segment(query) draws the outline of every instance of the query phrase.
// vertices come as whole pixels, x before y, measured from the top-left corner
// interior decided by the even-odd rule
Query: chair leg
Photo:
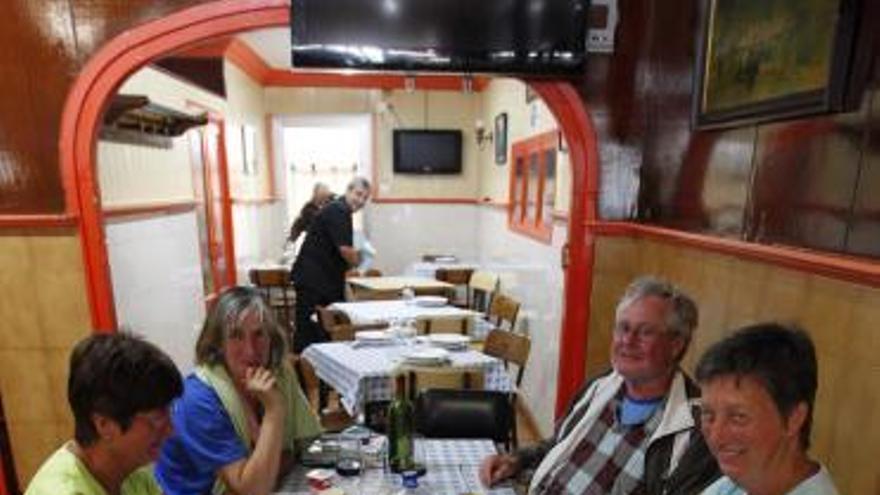
[[[517,414],[516,399],[516,395],[512,396],[510,401],[511,413],[511,422],[510,427],[509,448],[512,446],[512,449],[508,449],[511,452],[518,448]]]

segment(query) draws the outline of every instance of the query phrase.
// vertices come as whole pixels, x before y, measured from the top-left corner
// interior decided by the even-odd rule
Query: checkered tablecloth
[[[492,495],[514,495],[514,490],[509,487],[501,487],[489,490],[481,485],[478,472],[480,462],[489,455],[496,453],[495,447],[491,440],[439,440],[417,439],[415,443],[415,459],[427,467],[426,475],[419,479],[420,489],[425,493],[449,495],[459,495],[467,493],[486,493]],[[333,484],[349,494],[376,495],[394,494],[401,490],[401,481],[400,476],[384,469],[369,469],[357,477],[345,478],[334,474]],[[308,488],[305,476],[309,468],[298,466],[282,482],[277,495],[308,494]]]
[[[402,364],[405,353],[419,349],[420,345],[401,345],[359,346],[353,342],[331,342],[310,345],[301,355],[313,366],[318,377],[339,392],[343,406],[351,415],[361,411],[365,402],[388,400],[393,398],[393,386],[392,375]],[[474,350],[468,350],[457,352],[450,352],[451,363],[445,366],[450,369],[482,370],[484,379],[484,388],[488,390],[505,391],[512,391],[510,378],[500,360]]]

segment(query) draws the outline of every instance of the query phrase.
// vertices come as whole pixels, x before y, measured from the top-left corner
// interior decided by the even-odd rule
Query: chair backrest
[[[470,281],[471,275],[473,274],[474,270],[470,268],[448,268],[442,267],[435,270],[435,279],[456,285],[467,285]]]
[[[498,328],[504,329],[505,323],[507,323],[507,330],[514,331],[518,314],[521,304],[511,297],[499,292],[495,294],[490,303],[487,313],[487,317],[490,322]]]
[[[450,303],[456,306],[467,306],[469,299],[469,290],[468,285],[472,274],[474,270],[470,268],[446,268],[442,267],[435,270],[435,277],[437,280],[449,283],[455,286],[448,295],[451,296]]]
[[[499,284],[499,276],[491,272],[480,270],[475,270],[472,274],[468,283],[468,307],[478,311],[486,311],[494,294],[498,290]]]
[[[273,310],[278,321],[288,331],[288,336],[292,342],[294,328],[293,319],[295,300],[295,291],[290,281],[288,268],[279,267],[277,268],[252,268],[248,273],[249,281],[260,291],[267,303]]]
[[[317,309],[318,320],[321,326],[329,335],[332,341],[349,341],[354,339],[354,327],[348,317],[344,312],[332,309],[322,306],[318,306]]]
[[[514,419],[512,405],[506,393],[481,390],[430,389],[419,393],[416,402],[416,428],[418,432],[429,438],[490,438],[497,442],[506,444],[510,441],[511,423]]]
[[[520,386],[530,351],[530,338],[507,331],[495,329],[489,332],[485,341],[483,351],[486,354],[500,359],[506,363],[514,363],[518,368],[516,383],[517,387]]]
[[[364,277],[379,277],[383,276],[383,272],[381,270],[373,268],[368,268],[363,274]]]

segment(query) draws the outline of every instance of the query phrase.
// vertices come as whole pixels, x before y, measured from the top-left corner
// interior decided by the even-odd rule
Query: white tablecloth
[[[309,345],[301,356],[312,364],[318,377],[339,392],[342,403],[346,410],[353,415],[362,410],[366,402],[392,399],[394,386],[391,377],[393,373],[402,363],[404,353],[417,349],[419,345],[395,345],[359,346],[352,342],[331,342]],[[510,378],[500,360],[477,351],[468,350],[457,352],[450,352],[451,362],[447,368],[482,369],[484,378],[484,388],[488,390],[512,391]]]
[[[437,268],[459,269],[474,269],[478,268],[476,264],[472,263],[454,262],[415,262],[408,266],[404,273],[413,276],[432,278],[435,278]]]

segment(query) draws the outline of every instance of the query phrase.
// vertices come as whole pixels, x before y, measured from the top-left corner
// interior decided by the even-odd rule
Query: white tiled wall
[[[272,203],[251,204],[247,203],[234,204],[232,209],[237,278],[239,284],[248,284],[247,274],[249,269],[256,265],[277,261],[281,256],[289,227],[286,223],[286,215],[283,201],[276,201]]]
[[[474,205],[400,204],[380,204],[370,203],[365,210],[365,229],[369,238],[377,251],[374,267],[388,274],[402,274],[410,264],[419,260],[421,255],[425,253],[457,255],[461,260],[475,260],[478,255],[478,218],[477,209]]]
[[[481,207],[478,213],[478,225],[480,253],[478,260],[482,268],[501,274],[501,290],[523,303],[517,322],[518,329],[531,338],[531,349],[521,390],[524,401],[534,415],[542,434],[547,437],[552,433],[559,358],[559,334],[561,327],[564,289],[564,281],[560,253],[567,236],[566,225],[555,225],[551,244],[542,243],[525,236],[511,232],[507,227],[506,211],[495,208]]]
[[[376,266],[389,274],[401,273],[423,253],[456,254],[461,260],[476,261],[480,267],[500,274],[502,291],[523,302],[518,321],[518,329],[531,337],[532,347],[521,392],[525,403],[535,416],[542,433],[547,436],[552,432],[559,353],[559,335],[563,302],[563,273],[560,267],[560,250],[566,239],[565,225],[556,225],[551,244],[545,244],[512,232],[507,227],[506,211],[484,206],[468,205],[370,204],[367,209],[366,223],[372,241],[377,249]]]
[[[190,370],[193,364],[194,351],[199,327],[204,317],[204,302],[195,213],[188,213],[112,222],[106,224],[106,238],[118,323],[153,342],[170,355],[182,372]]]

